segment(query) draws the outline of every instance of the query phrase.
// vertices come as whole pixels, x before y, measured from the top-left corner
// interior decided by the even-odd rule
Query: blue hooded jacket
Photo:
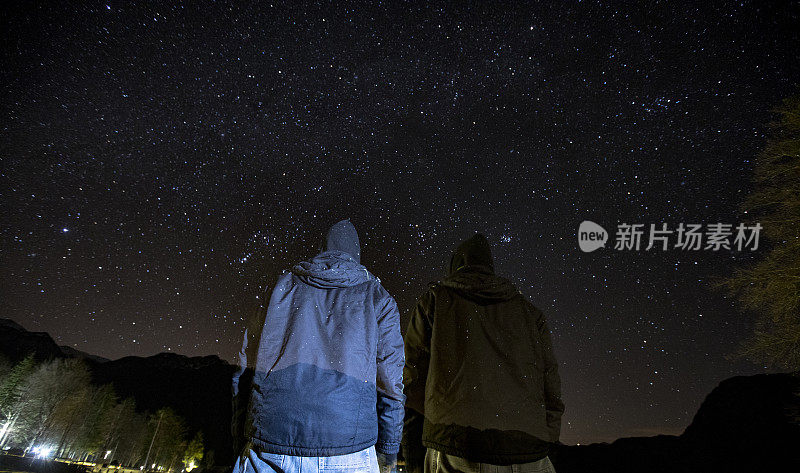
[[[373,275],[358,262],[360,251],[355,230],[349,220],[335,224],[328,235],[325,251],[280,276],[270,297],[256,351],[248,350],[247,331],[240,357],[240,369],[234,377],[234,415],[243,398],[249,397],[243,427],[239,432],[234,421],[234,436],[241,435],[264,452],[302,456],[331,456],[352,453],[375,445],[377,452],[391,455],[398,452],[401,438],[404,407],[402,372],[404,364],[404,350],[397,304]]]

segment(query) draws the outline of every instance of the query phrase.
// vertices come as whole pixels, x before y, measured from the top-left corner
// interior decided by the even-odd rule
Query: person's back
[[[424,415],[421,443],[429,449],[425,461],[425,471],[471,471],[480,463],[499,465],[537,463],[530,468],[552,468],[547,457],[550,444],[558,441],[563,404],[560,399],[560,382],[544,316],[507,280],[495,275],[488,243],[483,235],[477,235],[461,244],[452,259],[449,276],[433,286],[419,300],[406,333],[406,367],[404,373],[408,408]]]
[[[315,469],[376,471],[377,465],[373,445],[379,454],[395,455],[399,449],[403,409],[402,378],[403,354],[397,305],[374,276],[359,263],[360,251],[354,229],[348,220],[333,227],[328,237],[327,250],[279,277],[269,301],[257,352],[242,364],[254,367],[248,386],[234,386],[234,391],[249,396],[245,428],[236,433],[250,442],[237,466],[239,471],[246,472],[248,463],[257,471],[270,470],[285,471]],[[344,232],[344,242],[331,242],[331,233]]]

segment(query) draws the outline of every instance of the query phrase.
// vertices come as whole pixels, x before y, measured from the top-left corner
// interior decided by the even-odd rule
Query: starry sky
[[[579,251],[576,233],[581,220],[593,220],[612,232],[618,224],[738,223],[746,219],[739,206],[749,189],[753,158],[765,144],[772,109],[800,83],[800,8],[796,2],[651,2],[643,9],[612,2],[461,3],[395,2],[275,3],[274,2],[18,2],[3,14],[0,111],[0,314],[33,331],[48,331],[58,343],[111,359],[169,351],[192,356],[215,354],[231,362],[241,342],[244,320],[264,298],[264,290],[289,265],[315,254],[327,225],[349,216],[361,234],[364,262],[397,300],[405,323],[418,295],[443,274],[453,247],[477,230],[487,234],[493,245],[498,273],[511,279],[549,319],[561,372],[566,409],[562,437],[565,443],[608,441],[623,436],[679,433],[687,426],[705,395],[723,378],[763,371],[763,367],[725,358],[750,331],[750,319],[713,284],[763,251],[615,251],[611,245],[588,254]]]

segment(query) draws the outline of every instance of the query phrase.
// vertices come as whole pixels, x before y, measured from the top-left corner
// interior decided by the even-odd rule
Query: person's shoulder
[[[527,298],[524,295],[520,298],[524,307],[528,317],[533,320],[538,328],[541,328],[541,326],[546,320],[544,313]]]
[[[273,293],[276,291],[285,291],[293,282],[293,273],[290,271],[284,271],[276,277],[272,286],[272,290],[269,292]]]
[[[428,283],[426,290],[420,294],[418,298],[418,302],[425,304],[429,303],[436,299],[444,291],[446,291],[446,287],[441,284],[440,281],[434,281]]]
[[[391,295],[383,286],[380,280],[377,277],[364,283],[368,290],[372,291],[375,299],[379,300],[388,299],[394,299]]]
[[[277,276],[276,282],[276,286],[282,285],[285,284],[292,282],[294,276],[293,272],[288,270],[284,270],[282,273]]]
[[[437,294],[447,289],[445,287],[440,281],[432,281],[429,282],[425,292],[422,293],[422,296],[433,297]]]

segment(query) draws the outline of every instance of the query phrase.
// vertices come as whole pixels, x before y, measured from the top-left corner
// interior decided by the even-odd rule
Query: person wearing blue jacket
[[[386,472],[394,468],[401,441],[405,399],[402,380],[404,348],[397,305],[375,276],[360,264],[360,247],[357,231],[348,219],[334,224],[327,233],[324,251],[310,260],[298,264],[278,278],[265,309],[257,320],[260,339],[252,333],[255,326],[245,330],[244,342],[239,357],[239,368],[233,377],[233,434],[239,456],[233,468],[233,473],[296,472]]]

